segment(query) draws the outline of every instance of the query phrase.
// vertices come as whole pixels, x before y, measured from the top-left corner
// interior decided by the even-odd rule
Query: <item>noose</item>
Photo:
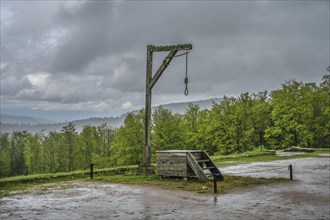
[[[186,51],[186,70],[184,82],[185,84],[184,96],[185,95],[187,96],[189,92],[188,89],[188,53],[190,52]]]

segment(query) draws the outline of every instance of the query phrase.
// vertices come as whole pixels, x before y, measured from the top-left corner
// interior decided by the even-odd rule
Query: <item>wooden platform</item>
[[[157,174],[162,177],[184,177],[182,178],[196,177],[202,181],[208,181],[208,176],[216,175],[219,180],[223,180],[223,176],[212,160],[206,152],[201,150],[169,150],[165,151],[156,151],[157,163]]]

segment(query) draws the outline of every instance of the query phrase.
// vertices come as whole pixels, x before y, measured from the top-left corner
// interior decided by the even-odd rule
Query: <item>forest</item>
[[[205,150],[211,155],[226,155],[260,148],[280,150],[293,146],[316,148],[330,148],[330,75],[323,75],[321,83],[305,83],[295,80],[290,80],[283,83],[279,89],[270,92],[244,93],[237,97],[224,96],[220,102],[214,103],[210,109],[202,109],[197,105],[190,103],[183,114],[174,113],[161,106],[156,108],[152,114],[152,125],[151,140],[153,159],[155,159],[155,151],[174,149],[196,149]],[[11,133],[0,133],[0,177],[35,174],[40,173],[53,173],[87,169],[92,162],[99,168],[126,165],[141,164],[144,140],[144,110],[142,109],[136,113],[128,114],[120,128],[113,128],[105,123],[99,126],[85,125],[80,133],[76,132],[75,124],[70,122],[59,131],[54,131],[47,134],[41,133],[32,134],[26,131],[15,131]]]

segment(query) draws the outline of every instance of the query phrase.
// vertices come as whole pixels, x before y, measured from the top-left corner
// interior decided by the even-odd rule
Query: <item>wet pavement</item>
[[[0,219],[201,219],[326,219],[330,219],[330,158],[326,156],[322,158],[308,158],[266,162],[261,162],[228,167],[220,170],[226,175],[238,175],[258,177],[289,177],[288,165],[292,164],[294,181],[260,186],[239,190],[226,194],[214,196],[210,195],[201,195],[194,193],[176,190],[174,191],[164,190],[153,187],[135,186],[79,181],[64,182],[60,183],[44,184],[20,193],[15,192],[12,196],[0,198]]]

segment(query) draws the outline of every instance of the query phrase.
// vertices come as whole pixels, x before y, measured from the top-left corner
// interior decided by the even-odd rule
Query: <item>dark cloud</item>
[[[144,102],[146,55],[147,44],[161,45],[185,43],[193,43],[193,49],[189,55],[189,86],[191,97],[184,97],[185,56],[175,58],[153,90],[155,104],[239,94],[246,91],[253,92],[276,89],[286,80],[293,78],[305,81],[319,81],[329,63],[329,1],[165,1],[27,1],[1,2],[1,96],[3,107],[28,108],[85,111],[103,111],[111,114],[123,111],[122,106],[142,107]],[[154,53],[154,72],[158,67],[167,53]]]
[[[97,3],[91,2],[86,2],[85,4],[77,6],[78,7],[72,9],[65,7],[62,5],[57,12],[56,17],[63,26],[67,28],[68,33],[64,39],[64,42],[59,46],[53,63],[51,67],[51,71],[58,72],[73,72],[80,71],[92,61],[97,58],[109,53],[109,43],[106,39],[110,37],[110,25],[113,15],[113,6],[112,2],[101,2]]]

